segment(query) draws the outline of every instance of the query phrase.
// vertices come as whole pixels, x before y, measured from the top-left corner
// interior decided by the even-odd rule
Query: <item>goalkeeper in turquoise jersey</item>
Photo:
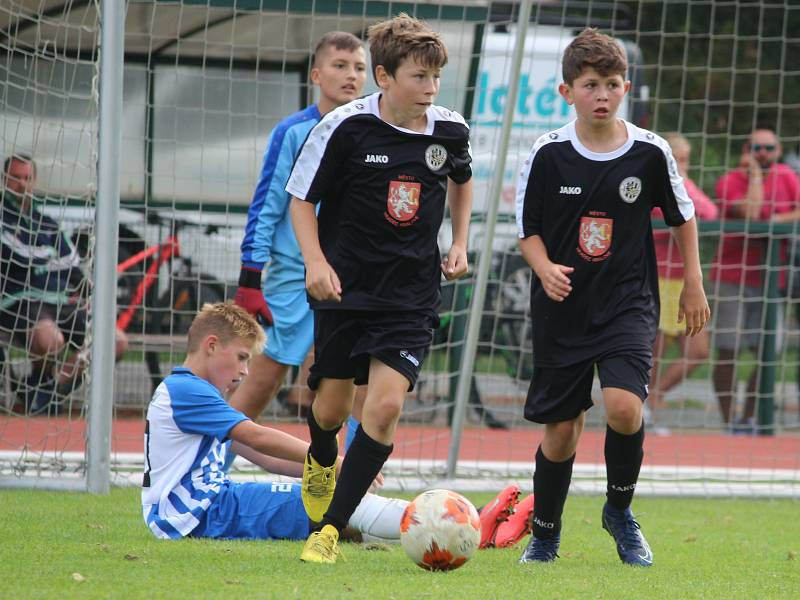
[[[319,101],[284,119],[272,131],[265,153],[261,172],[248,213],[248,219],[241,247],[241,271],[235,301],[258,319],[264,325],[267,341],[262,353],[254,357],[248,378],[231,398],[231,405],[255,419],[278,392],[290,367],[301,365],[313,344],[313,317],[306,298],[304,263],[294,234],[288,209],[291,197],[284,189],[295,160],[310,130],[331,110],[360,96],[366,77],[366,56],[361,40],[349,33],[336,31],[325,34],[316,46],[309,80],[319,88]],[[262,286],[262,270],[267,265],[267,275]]]

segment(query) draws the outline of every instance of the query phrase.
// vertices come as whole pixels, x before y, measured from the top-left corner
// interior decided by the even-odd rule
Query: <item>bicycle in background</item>
[[[198,271],[190,257],[182,253],[179,235],[183,230],[194,229],[198,235],[207,236],[217,233],[219,228],[215,225],[203,225],[171,215],[166,216],[154,211],[149,211],[146,218],[147,225],[158,227],[158,242],[151,245],[129,227],[122,225],[119,230],[119,242],[116,327],[128,335],[142,335],[145,362],[154,390],[164,377],[160,362],[160,353],[171,348],[170,338],[182,343],[196,313],[204,304],[224,301],[229,294],[225,283],[202,271]],[[90,256],[91,232],[85,229],[72,238],[84,258]]]

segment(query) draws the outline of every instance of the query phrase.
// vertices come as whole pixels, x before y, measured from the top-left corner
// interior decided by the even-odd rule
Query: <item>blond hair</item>
[[[591,68],[604,77],[618,74],[625,78],[628,66],[625,54],[621,46],[611,37],[601,33],[596,28],[586,28],[566,47],[562,60],[562,71],[563,81],[570,86],[587,69]]]
[[[211,335],[215,335],[224,346],[235,340],[251,341],[254,348],[263,346],[265,339],[265,335],[262,328],[253,316],[241,307],[230,301],[211,304],[205,303],[193,320],[188,332],[187,349],[189,353],[199,350],[202,340]]]
[[[687,138],[683,135],[679,133],[675,132],[666,133],[663,137],[668,143],[674,153],[677,148],[681,147],[689,149],[691,152],[691,144]]]
[[[368,30],[373,76],[375,77],[377,65],[381,65],[389,75],[393,76],[403,60],[410,57],[428,68],[441,68],[448,62],[448,53],[442,37],[425,23],[404,13],[400,13],[394,18],[372,25]]]

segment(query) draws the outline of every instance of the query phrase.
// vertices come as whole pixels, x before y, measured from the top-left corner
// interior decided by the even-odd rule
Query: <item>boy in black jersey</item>
[[[576,109],[576,120],[537,139],[521,173],[517,193],[517,220],[522,254],[535,272],[531,287],[533,326],[534,371],[525,407],[525,418],[545,425],[545,436],[537,451],[534,476],[533,535],[519,562],[547,562],[555,560],[560,540],[561,517],[586,411],[592,406],[590,391],[597,366],[608,422],[606,434],[607,501],[602,512],[602,525],[614,537],[620,559],[630,565],[651,566],[652,553],[630,509],[643,455],[643,408],[652,361],[652,347],[659,320],[658,280],[650,217],[653,206],[660,207],[680,249],[686,269],[678,319],[684,321],[686,335],[697,335],[711,316],[702,285],[694,210],[666,141],[615,116],[628,88],[626,58],[616,40],[587,28],[572,41],[563,54],[563,80],[558,92]]]
[[[459,114],[433,104],[439,89],[439,73],[447,61],[447,51],[439,35],[417,20],[403,14],[371,27],[368,31],[374,78],[381,91],[329,112],[310,134],[298,158],[286,188],[293,196],[291,209],[294,228],[306,266],[306,283],[315,321],[315,362],[310,371],[309,386],[318,393],[308,417],[311,441],[303,478],[303,501],[312,520],[321,522],[321,529],[311,534],[301,555],[302,561],[334,563],[338,554],[338,535],[390,454],[405,394],[416,382],[436,324],[442,273],[450,280],[467,272],[466,246],[472,195],[468,126]],[[343,462],[337,487],[334,482],[338,431],[351,410],[355,385],[369,383],[361,424]],[[443,262],[439,254],[437,236],[442,220],[447,196],[452,220],[453,244]]]

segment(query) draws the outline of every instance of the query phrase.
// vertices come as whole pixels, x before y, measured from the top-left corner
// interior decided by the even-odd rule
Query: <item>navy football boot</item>
[[[560,533],[552,538],[546,539],[539,539],[532,535],[528,544],[519,560],[520,563],[542,562],[543,563],[554,562],[558,556],[557,552],[560,544]]]
[[[648,543],[641,532],[640,527],[630,508],[623,510],[615,509],[607,503],[603,506],[602,517],[602,526],[615,540],[618,554],[623,563],[636,566],[651,566],[653,562],[653,555]]]

